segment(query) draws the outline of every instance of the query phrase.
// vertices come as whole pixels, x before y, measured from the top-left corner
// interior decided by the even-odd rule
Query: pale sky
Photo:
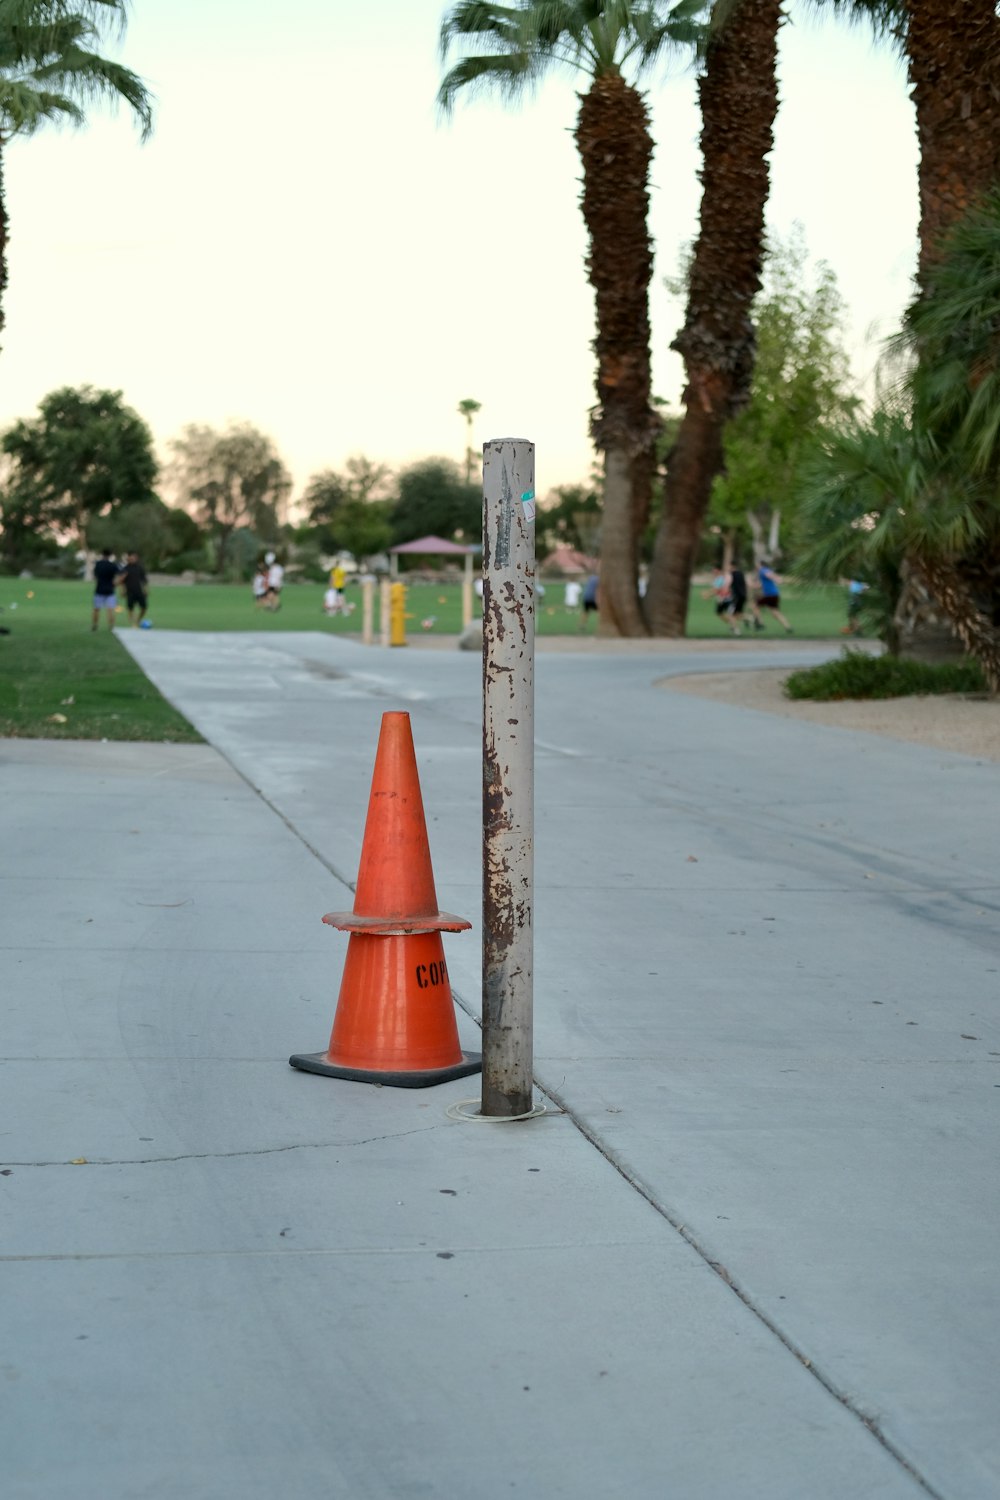
[[[95,109],[84,131],[46,129],[4,151],[11,237],[0,372],[0,428],[32,412],[50,389],[85,383],[118,389],[152,427],[161,458],[184,424],[248,420],[272,436],[300,491],[309,475],[360,452],[395,466],[429,455],[463,456],[466,430],[456,404],[467,396],[482,402],[473,441],[516,435],[534,440],[539,491],[586,477],[591,461],[586,415],[593,401],[593,300],[584,270],[585,236],[578,205],[580,169],[572,134],[577,105],[573,79],[558,73],[514,110],[484,96],[461,101],[448,122],[437,113],[439,0],[284,0],[279,8],[243,0],[135,0],[122,59],[146,80],[157,99],[154,136],[142,147],[129,117]],[[853,370],[863,384],[910,295],[916,255],[917,147],[903,64],[864,29],[820,19],[792,0],[793,23],[783,29],[769,227],[782,236],[801,221],[810,254],[831,264],[847,303]],[[676,406],[682,387],[682,364],[668,349],[684,310],[661,286],[698,227],[699,122],[693,76],[680,58],[646,80],[655,143],[650,218],[656,253],[652,302],[654,392]]]

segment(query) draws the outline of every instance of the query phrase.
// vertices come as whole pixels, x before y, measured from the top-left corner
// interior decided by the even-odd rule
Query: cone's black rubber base
[[[326,1053],[292,1055],[289,1059],[290,1065],[297,1069],[336,1078],[373,1083],[393,1087],[419,1088],[432,1086],[482,1071],[482,1055],[477,1053],[462,1052],[463,1062],[446,1067],[426,1070],[384,1071],[356,1069],[328,1063]]]

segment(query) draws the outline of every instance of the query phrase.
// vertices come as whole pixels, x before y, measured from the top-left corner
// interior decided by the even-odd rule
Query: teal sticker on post
[[[533,522],[535,518],[535,495],[534,491],[527,491],[522,494],[521,498],[525,519],[529,522]]]

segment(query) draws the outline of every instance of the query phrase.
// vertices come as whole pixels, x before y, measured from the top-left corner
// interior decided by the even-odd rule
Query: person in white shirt
[[[280,608],[280,599],[284,576],[284,568],[277,560],[274,553],[268,553],[265,558],[267,565],[267,593],[266,597],[268,606],[273,612]]]

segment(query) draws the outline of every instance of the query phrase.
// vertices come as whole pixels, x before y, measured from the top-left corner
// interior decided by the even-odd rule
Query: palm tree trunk
[[[978,606],[968,585],[955,565],[942,559],[922,557],[911,558],[911,567],[919,582],[923,583],[948,619],[952,629],[966,652],[978,662],[986,678],[990,692],[995,695],[1000,693],[1000,630]]]
[[[683,355],[686,375],[685,409],[675,446],[667,461],[663,516],[657,536],[646,602],[648,623],[654,635],[684,635],[692,573],[713,483],[722,466],[724,426],[748,401],[756,349],[750,308],[761,283],[765,210],[769,187],[768,155],[773,145],[773,126],[778,100],[776,69],[778,33],[782,18],[782,0],[744,0],[725,28],[711,39],[699,88],[702,117],[703,190],[699,232],[691,266],[686,321],[672,347]]]
[[[947,232],[980,196],[1000,181],[1000,25],[995,0],[907,0],[906,53],[920,149],[919,178],[920,212],[919,249],[919,282],[926,291],[929,273]]]
[[[994,0],[904,0],[907,14],[905,45],[920,148],[919,181],[920,214],[918,280],[921,293],[927,293],[933,278],[933,269],[949,230],[983,194],[1000,181],[1000,24]],[[944,598],[938,599],[927,567],[911,558],[912,567],[906,571],[897,614],[907,625],[899,640],[902,654],[926,657],[941,650],[939,615],[953,615]],[[966,638],[955,628],[956,635],[969,650]]]
[[[3,147],[5,143],[0,139],[0,333],[5,325],[5,317],[3,304],[7,281],[7,259],[8,221],[6,207],[3,174]]]
[[[648,519],[659,419],[651,403],[650,342],[648,290],[652,272],[652,249],[648,231],[648,177],[653,148],[644,98],[616,72],[598,76],[581,102],[575,136],[583,167],[582,208],[590,243],[587,266],[596,301],[596,406],[591,415],[591,435],[606,464],[600,564],[601,598],[601,633],[639,637],[647,633],[638,595],[639,541]]]
[[[713,379],[709,369],[701,376],[702,400],[693,400],[691,370],[685,396],[686,408],[676,443],[669,457],[665,479],[664,514],[657,533],[646,599],[647,617],[652,635],[684,636],[688,598],[711,487],[723,464],[723,434],[729,406],[722,379]]]

